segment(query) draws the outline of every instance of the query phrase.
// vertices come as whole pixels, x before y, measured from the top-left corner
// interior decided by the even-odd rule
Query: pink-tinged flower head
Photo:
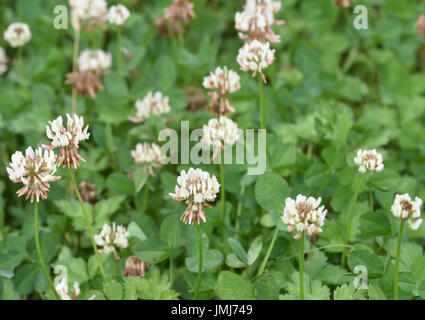
[[[222,68],[218,66],[215,71],[211,72],[208,76],[204,77],[203,84],[204,88],[213,90],[215,91],[207,93],[212,99],[209,106],[210,110],[213,114],[220,115],[224,115],[231,112],[234,112],[235,110],[228,99],[227,94],[237,92],[240,88],[240,76],[236,72],[232,70],[228,70],[227,67]]]
[[[425,37],[425,15],[423,14],[421,14],[415,25],[417,29],[417,33],[423,37],[424,39]]]
[[[175,201],[186,201],[187,207],[180,219],[185,223],[194,224],[195,222],[200,225],[200,218],[206,223],[206,218],[204,208],[210,208],[210,205],[206,202],[214,202],[219,191],[220,185],[215,176],[210,177],[209,173],[200,169],[196,169],[190,168],[187,173],[183,169],[177,179],[178,186],[177,184],[175,188],[175,193],[168,193]]]
[[[0,47],[0,76],[7,72],[8,68],[8,59],[5,52],[4,48]]]
[[[171,21],[179,23],[185,23],[191,20],[196,18],[196,14],[194,12],[194,4],[191,2],[187,0],[173,0],[173,1],[170,6],[165,9],[165,14],[164,18]]]
[[[165,113],[168,113],[171,109],[169,105],[169,97],[163,96],[161,92],[157,91],[154,95],[151,91],[141,100],[136,100],[136,106],[137,112],[136,117],[131,117],[130,120],[134,123],[139,123],[145,121],[152,114],[157,115],[161,115]]]
[[[334,4],[337,6],[345,8],[349,7],[352,4],[350,3],[354,0],[333,0]]]
[[[422,204],[422,199],[416,196],[414,202],[407,193],[402,195],[398,194],[396,195],[391,209],[392,212],[395,217],[400,218],[406,221],[407,219],[409,226],[412,230],[417,230],[422,223],[421,214],[420,208]]]
[[[311,236],[320,232],[322,232],[321,226],[323,226],[326,217],[327,211],[324,206],[320,206],[321,198],[316,199],[312,197],[308,197],[299,194],[295,200],[289,197],[285,200],[285,206],[282,217],[282,221],[287,225],[287,232],[298,231],[294,238],[299,239],[304,231]]]
[[[40,199],[47,199],[47,194],[50,188],[50,183],[58,180],[61,178],[55,175],[57,163],[57,158],[53,151],[44,150],[40,147],[34,151],[31,147],[28,147],[25,152],[25,157],[22,152],[18,151],[13,154],[7,171],[9,175],[9,179],[15,183],[23,183],[25,186],[17,191],[18,197],[26,195],[26,199],[31,199],[32,203],[35,197],[38,203]]]
[[[235,27],[239,32],[239,38],[246,40],[258,40],[262,42],[267,41],[273,43],[280,42],[280,36],[275,34],[271,27],[274,25],[280,25],[285,22],[281,20],[276,20],[274,16],[281,8],[281,1],[263,0],[247,0],[244,10],[235,14]]]
[[[31,33],[28,25],[24,23],[16,22],[18,23],[12,23],[7,29],[4,33],[4,38],[13,48],[19,47],[24,45],[31,40],[32,35]]]
[[[369,150],[365,150],[359,149],[356,156],[353,161],[359,166],[359,172],[364,173],[369,172],[367,171],[375,172],[373,171],[379,172],[383,170],[384,168],[383,159],[382,154],[376,152],[376,149]]]
[[[234,145],[240,137],[237,124],[230,119],[224,116],[220,116],[218,119],[214,118],[209,120],[207,125],[203,125],[203,134],[201,142],[208,145],[214,145],[215,149],[213,156],[213,160],[219,152],[223,150],[226,144],[230,146]]]
[[[270,43],[268,42],[262,43],[256,40],[254,40],[245,44],[240,48],[239,53],[237,57],[237,61],[244,72],[253,72],[252,76],[255,77],[258,71],[261,75],[264,82],[266,84],[266,79],[263,73],[263,70],[273,63],[275,59],[275,50],[270,49]]]
[[[84,121],[83,117],[78,117],[75,113],[72,118],[68,113],[67,116],[67,124],[65,128],[62,117],[60,115],[55,121],[49,121],[50,126],[46,126],[46,135],[52,141],[50,146],[42,146],[50,151],[59,147],[58,164],[60,166],[76,169],[80,165],[80,161],[86,162],[78,153],[79,145],[80,141],[89,140],[90,134],[88,131],[88,124],[84,129]]]
[[[136,149],[131,151],[131,154],[134,159],[135,163],[144,167],[144,173],[149,172],[150,175],[155,176],[153,169],[153,167],[157,168],[161,167],[163,162],[165,161],[165,157],[162,154],[159,146],[154,143],[150,144],[146,143],[139,143],[136,145]]]

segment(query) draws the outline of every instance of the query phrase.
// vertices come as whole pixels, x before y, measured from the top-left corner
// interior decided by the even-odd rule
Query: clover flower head
[[[164,18],[173,22],[180,23],[185,23],[191,20],[196,18],[196,14],[194,12],[194,4],[191,2],[187,0],[173,0],[173,1],[170,6],[165,9],[165,13]]]
[[[212,207],[206,202],[214,202],[219,191],[220,185],[215,176],[211,177],[209,173],[200,169],[196,169],[190,168],[187,173],[183,169],[177,179],[178,186],[177,184],[175,188],[175,193],[168,193],[175,201],[186,201],[187,207],[180,219],[185,223],[194,224],[195,222],[200,225],[200,218],[206,223],[206,218],[204,208],[208,208]]]
[[[47,193],[50,188],[50,183],[59,180],[60,176],[55,176],[57,164],[57,159],[53,151],[44,150],[40,147],[34,150],[30,147],[28,147],[25,152],[25,157],[22,152],[18,151],[13,154],[7,171],[9,175],[9,179],[15,183],[23,183],[25,186],[17,191],[18,197],[26,195],[26,199],[31,199],[32,203],[35,197],[38,203],[40,198],[42,199],[47,199]]]
[[[49,125],[46,125],[46,135],[52,141],[50,146],[43,145],[43,147],[48,150],[59,148],[58,165],[67,166],[70,168],[76,169],[79,165],[81,161],[86,162],[79,154],[78,151],[80,142],[89,139],[90,135],[88,131],[88,124],[84,129],[84,119],[75,114],[72,117],[67,113],[67,124],[65,128],[62,117],[60,115],[55,121],[49,121]]]
[[[425,16],[423,13],[419,18],[415,24],[415,25],[417,29],[417,33],[423,37],[424,39],[425,37]]]
[[[145,121],[152,114],[156,115],[160,115],[166,113],[168,113],[171,109],[169,105],[169,98],[163,95],[161,92],[158,91],[153,94],[152,92],[148,92],[148,94],[141,100],[136,100],[136,106],[137,112],[136,117],[131,117],[130,120],[135,123],[139,123]]]
[[[376,149],[369,150],[365,150],[359,149],[356,156],[353,161],[359,166],[359,172],[364,173],[369,172],[367,171],[375,172],[373,171],[379,172],[383,170],[384,168],[383,159],[382,154],[376,152]]]
[[[214,153],[213,158],[222,150],[223,150],[226,144],[231,146],[235,144],[240,137],[237,124],[230,119],[225,116],[220,116],[218,119],[214,118],[209,120],[207,125],[203,125],[203,135],[201,141],[202,143],[215,146],[216,149]]]
[[[101,28],[105,28],[104,24],[108,11],[107,6],[107,2],[104,0],[69,0],[72,11],[71,14],[73,22],[73,26],[76,30],[80,29],[80,25],[82,22],[82,27],[87,31],[93,31],[96,25]]]
[[[107,72],[111,68],[112,64],[112,55],[103,51],[99,49],[95,50],[85,49],[81,53],[78,59],[78,67],[80,72],[86,72],[90,71],[99,74],[103,74]]]
[[[349,7],[352,4],[350,3],[354,0],[333,0],[333,3],[337,6],[345,8]]]
[[[131,154],[134,160],[137,165],[143,165],[145,174],[148,171],[150,175],[155,176],[153,169],[153,167],[157,168],[161,167],[163,162],[165,161],[165,157],[162,154],[159,146],[154,143],[150,144],[146,143],[139,143],[136,145],[136,149],[131,151]]]
[[[4,33],[4,38],[13,48],[19,47],[24,45],[31,40],[32,35],[28,25],[24,23],[16,22],[18,23],[12,23],[7,29]]]
[[[287,232],[298,231],[294,238],[299,239],[305,230],[309,236],[322,232],[321,226],[324,224],[327,212],[324,206],[320,206],[321,201],[320,197],[316,199],[312,197],[308,197],[299,194],[295,200],[289,197],[285,201],[285,206],[282,217],[282,221],[287,225]]]
[[[274,54],[275,54],[275,50],[270,49],[270,43],[266,42],[262,43],[257,40],[253,40],[245,44],[240,48],[239,53],[237,57],[237,61],[244,72],[253,72],[252,76],[255,77],[258,71],[261,75],[263,80],[266,84],[266,79],[263,73],[263,70],[273,63],[275,59]]]
[[[415,200],[412,200],[408,193],[404,194],[397,194],[391,207],[391,211],[395,217],[400,218],[406,221],[407,219],[409,226],[412,230],[417,230],[422,223],[421,214],[420,208],[422,204],[422,199],[415,197]]]
[[[150,264],[149,264],[144,261],[143,261],[135,256],[132,256],[128,257],[125,263],[125,267],[122,271],[122,276],[125,277],[130,277],[134,276],[143,278],[150,267]]]
[[[281,20],[276,20],[274,16],[281,8],[281,1],[263,0],[247,0],[244,10],[235,14],[235,27],[239,32],[239,38],[246,40],[252,40],[256,39],[260,41],[268,41],[272,43],[280,42],[280,36],[275,34],[271,27],[274,25],[280,25],[285,22]]]
[[[1,76],[7,72],[8,68],[8,59],[6,55],[6,50],[5,52],[4,48],[0,47],[0,76]]]
[[[107,16],[107,20],[112,24],[118,25],[122,25],[127,21],[130,16],[130,11],[123,5],[119,4],[115,6],[111,6],[108,12]]]
[[[203,84],[204,88],[214,90],[214,91],[208,93],[212,100],[209,106],[210,110],[213,114],[222,115],[235,111],[231,105],[228,99],[227,94],[237,92],[240,88],[240,76],[236,72],[232,70],[228,70],[226,66],[224,68],[218,67],[212,72],[208,76],[204,77]]]
[[[102,75],[92,71],[84,71],[86,72],[74,71],[76,72],[71,72],[66,75],[66,79],[65,84],[70,85],[75,89],[77,93],[94,98],[96,97],[96,93],[103,90],[104,88],[102,81]]]
[[[116,253],[116,248],[124,249],[128,247],[128,241],[129,233],[123,225],[116,226],[113,222],[111,227],[109,224],[104,224],[100,234],[94,236],[94,240],[98,246],[103,247],[103,250],[99,250],[99,252],[109,253],[111,252]]]

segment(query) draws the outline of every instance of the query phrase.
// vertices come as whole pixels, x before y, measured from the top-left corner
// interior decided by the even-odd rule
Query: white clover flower
[[[129,233],[124,226],[120,225],[117,227],[115,223],[112,223],[112,227],[105,223],[99,235],[94,236],[95,241],[98,246],[103,247],[103,250],[99,250],[99,252],[109,253],[111,252],[116,253],[116,248],[124,249],[128,247],[128,241]]]
[[[134,160],[137,165],[143,165],[145,174],[148,171],[150,175],[155,176],[154,172],[152,168],[153,167],[157,168],[161,167],[163,162],[165,161],[165,157],[161,153],[160,147],[154,143],[150,144],[146,143],[139,143],[136,145],[136,149],[131,151],[131,154]]]
[[[119,4],[115,6],[111,6],[108,12],[107,16],[107,20],[112,24],[119,25],[123,25],[127,20],[130,16],[130,11],[123,5]]]
[[[239,36],[242,39],[247,39],[251,40],[256,39],[260,41],[280,42],[280,36],[276,35],[271,28],[274,25],[280,25],[284,23],[284,21],[278,20],[275,19],[274,14],[278,12],[281,8],[281,1],[263,0],[247,0],[244,10],[235,14],[235,28],[240,31]]]
[[[0,47],[0,76],[1,76],[7,72],[8,68],[8,59],[6,55],[6,50],[5,52],[4,48]]]
[[[289,197],[285,201],[285,206],[282,217],[282,221],[287,225],[287,231],[291,232],[295,230],[298,231],[294,238],[299,239],[305,230],[309,236],[322,232],[321,226],[324,224],[327,212],[324,206],[319,207],[321,202],[321,198],[316,199],[312,197],[308,197],[299,194],[295,200]]]
[[[136,117],[131,117],[130,120],[135,123],[139,123],[147,119],[152,114],[156,115],[160,115],[166,113],[168,113],[171,109],[169,105],[169,97],[163,96],[161,92],[157,91],[154,95],[151,91],[141,100],[137,100],[136,103],[137,112]]]
[[[58,165],[66,166],[76,169],[79,165],[81,161],[85,162],[85,160],[78,154],[79,144],[82,141],[89,139],[90,135],[88,131],[88,124],[84,129],[84,119],[75,114],[72,117],[67,113],[67,127],[64,126],[62,117],[60,115],[55,121],[49,121],[50,126],[46,125],[46,135],[52,141],[50,146],[43,145],[44,148],[48,150],[52,150],[59,147]]]
[[[223,151],[226,144],[231,146],[235,144],[240,137],[237,124],[230,119],[224,116],[220,116],[218,119],[214,118],[209,120],[207,125],[203,125],[203,134],[201,142],[208,145],[212,145],[216,148],[213,157],[214,158],[222,149]]]
[[[418,229],[422,222],[420,208],[422,204],[422,199],[416,196],[414,202],[410,197],[408,193],[400,195],[401,194],[396,194],[392,207],[391,205],[391,210],[394,216],[408,221],[410,228],[414,230]]]
[[[4,38],[13,48],[19,47],[24,45],[31,40],[31,32],[28,25],[24,23],[16,22],[18,23],[12,23],[7,29],[4,33]]]
[[[112,65],[112,55],[101,50],[100,49],[96,50],[84,49],[86,50],[82,51],[78,59],[78,63],[79,71],[83,72],[90,71],[100,74],[106,73],[110,69]]]
[[[104,0],[70,0],[70,5],[75,13],[81,20],[85,20],[96,19],[104,17],[107,13],[107,2]]]
[[[359,172],[364,173],[368,171],[375,171],[379,172],[383,170],[384,166],[383,162],[383,158],[381,154],[376,152],[376,149],[368,150],[364,150],[360,149],[359,151],[358,149],[357,155],[354,159],[354,161],[359,167]]]
[[[220,115],[224,115],[231,112],[234,112],[235,110],[228,99],[227,94],[237,92],[240,88],[240,76],[236,72],[232,70],[228,70],[226,66],[224,68],[218,67],[216,69],[203,79],[203,84],[204,88],[214,90],[213,92],[209,92],[208,94],[212,99],[209,105],[210,110],[213,114]]]
[[[31,147],[28,147],[25,152],[25,156],[19,151],[14,153],[11,158],[11,162],[7,168],[9,179],[15,183],[23,183],[24,187],[18,190],[17,193],[19,197],[26,194],[26,199],[31,198],[31,202],[33,202],[35,196],[37,203],[41,197],[41,199],[47,199],[47,193],[50,188],[50,183],[59,180],[60,176],[55,176],[57,163],[56,162],[57,158],[53,151],[44,150],[40,147],[34,151]]]
[[[206,218],[204,208],[208,208],[212,207],[206,202],[214,202],[219,191],[220,185],[215,176],[210,177],[209,173],[200,169],[196,169],[190,168],[187,173],[183,169],[177,179],[178,186],[177,184],[175,188],[175,193],[168,193],[175,201],[186,201],[187,207],[180,219],[185,223],[193,224],[194,223],[200,224],[200,218],[206,223]]]
[[[257,72],[261,74],[263,81],[266,82],[263,70],[273,63],[275,58],[274,59],[275,50],[270,49],[270,43],[268,42],[262,43],[256,40],[247,43],[242,47],[240,48],[239,53],[237,57],[237,62],[239,63],[241,70],[247,72],[251,71],[253,72],[252,76],[255,77]]]

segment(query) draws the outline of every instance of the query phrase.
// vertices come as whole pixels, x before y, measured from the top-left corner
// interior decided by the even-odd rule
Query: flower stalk
[[[60,300],[59,296],[51,279],[43,258],[42,255],[39,239],[39,224],[38,205],[38,201],[34,202],[34,222],[35,242],[36,248],[39,260],[41,267],[51,289],[52,289],[56,299]]]
[[[348,247],[347,246],[349,242],[351,232],[351,228],[353,216],[354,209],[357,202],[358,194],[359,196],[360,189],[364,182],[366,178],[366,174],[362,174],[362,175],[358,183],[351,203],[346,229],[345,241],[343,249],[343,253],[341,261],[341,267],[345,267],[346,266],[347,254]]]
[[[198,224],[196,224],[198,239],[198,250],[199,248],[198,255],[199,255],[198,260],[198,274],[196,287],[193,300],[196,300],[198,296],[201,280],[202,275],[203,263],[202,243],[202,238],[201,234],[200,225]]]
[[[257,277],[261,276],[264,272],[266,266],[270,255],[275,243],[276,239],[277,239],[278,231],[279,231],[277,225],[276,228],[273,234],[271,242],[264,258],[259,268],[257,275]]]
[[[221,228],[221,232],[222,240],[224,237],[224,227],[225,223],[226,207],[226,195],[225,182],[224,163],[224,152],[221,152],[220,169],[220,175],[221,191],[220,189],[221,195],[221,222],[222,226]]]
[[[399,269],[400,257],[401,241],[402,243],[403,229],[405,220],[401,220],[399,233],[398,236],[398,241],[396,255],[395,266],[394,285],[394,300],[398,300],[399,296]]]
[[[266,115],[265,110],[264,91],[264,84],[261,75],[259,75],[258,78],[259,95],[260,113],[260,129],[266,129]]]
[[[304,244],[305,232],[302,232],[302,234],[300,239],[300,243],[299,262],[299,275],[300,293],[300,299],[303,300],[304,300]]]
[[[95,254],[103,279],[106,279],[106,275],[103,266],[94,238],[94,235],[90,221],[86,211],[84,205],[81,195],[76,184],[75,179],[74,173],[71,168],[70,170],[71,181],[74,188],[75,193],[77,196],[84,216],[92,245]]]

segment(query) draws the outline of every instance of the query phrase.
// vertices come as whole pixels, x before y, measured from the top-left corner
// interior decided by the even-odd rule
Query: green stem
[[[239,229],[239,218],[241,215],[242,209],[242,205],[243,197],[245,193],[246,186],[243,185],[241,188],[241,201],[239,201],[237,209],[235,225],[235,230],[238,231]]]
[[[362,174],[362,176],[359,181],[354,194],[350,207],[349,215],[346,228],[345,240],[344,245],[348,245],[350,237],[353,214],[354,210],[360,190],[361,187],[366,177],[366,174]],[[345,268],[347,257],[347,247],[344,247],[341,262],[341,267]]]
[[[400,253],[402,238],[403,234],[404,220],[402,220],[400,224],[400,228],[398,238],[397,250],[396,255],[395,266],[394,285],[394,300],[398,300],[399,296],[399,267],[400,257]]]
[[[148,177],[145,184],[144,191],[144,195],[142,204],[141,208],[141,212],[146,214],[147,202],[149,191],[149,177]]]
[[[179,39],[180,50],[183,51],[184,49],[184,32],[182,24],[179,24],[178,29],[178,41]]]
[[[175,64],[177,61],[177,45],[176,40],[174,36],[174,33],[172,25],[170,21],[168,20],[166,20],[166,23],[170,40],[171,41],[172,51]]]
[[[224,163],[223,165],[224,159],[224,152],[225,151],[221,152],[220,171],[220,179],[221,185],[220,189],[221,193],[221,225],[222,223],[221,230],[221,234],[223,240],[224,234],[225,217],[226,211],[226,193],[225,182]]]
[[[88,216],[80,193],[76,184],[74,174],[70,168],[71,174],[71,181],[73,185],[74,189],[80,203],[81,208],[87,225],[87,227],[91,241],[94,252],[103,278],[106,279],[106,277],[101,259],[94,239],[94,235],[90,221]]]
[[[56,299],[60,300],[60,298],[51,279],[48,271],[46,267],[42,256],[41,249],[39,241],[39,223],[38,206],[38,202],[34,202],[34,223],[35,239],[35,243],[38,256],[40,264],[47,280],[49,285],[53,291],[54,295],[55,295]]]
[[[264,84],[261,75],[258,75],[258,81],[259,93],[260,113],[260,129],[266,129],[266,115],[265,111],[264,94]]]
[[[277,225],[276,228],[273,234],[273,236],[271,242],[264,258],[261,264],[257,273],[257,277],[261,276],[263,273],[267,264],[269,257],[274,246],[275,242],[277,238],[278,232],[279,231]]]
[[[300,239],[300,243],[299,262],[299,271],[300,293],[300,299],[303,300],[304,300],[304,244],[305,232],[303,231]]]
[[[30,97],[29,96],[26,78],[25,75],[24,65],[23,56],[23,51],[22,46],[20,47],[18,47],[18,58],[19,70],[21,78],[21,82],[24,92],[26,98]]]
[[[117,53],[118,71],[119,75],[123,75],[122,55],[121,48],[122,50],[122,33],[120,28],[118,28],[117,37]]]
[[[198,239],[199,254],[198,261],[198,272],[197,283],[193,299],[195,300],[197,299],[201,281],[203,263],[202,246],[202,241],[201,232],[199,224],[196,224]]]

